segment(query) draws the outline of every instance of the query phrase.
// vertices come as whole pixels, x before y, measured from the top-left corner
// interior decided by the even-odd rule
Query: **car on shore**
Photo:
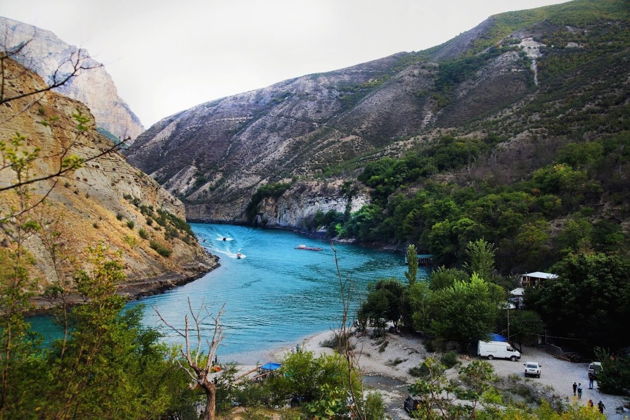
[[[508,342],[498,341],[484,341],[480,340],[478,343],[477,355],[488,359],[489,360],[496,358],[508,359],[512,361],[518,361],[521,357],[520,352],[514,349]]]
[[[528,362],[524,363],[524,367],[525,365],[524,373],[525,377],[531,376],[535,377],[540,378],[542,365],[540,363],[536,362]]]
[[[598,376],[602,370],[602,366],[601,362],[591,362],[588,367],[588,371],[589,379],[592,375],[593,379],[597,379]]]

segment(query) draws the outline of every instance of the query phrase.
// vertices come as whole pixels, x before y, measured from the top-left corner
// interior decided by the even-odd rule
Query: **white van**
[[[479,340],[478,345],[478,355],[481,357],[485,357],[490,360],[496,358],[509,359],[513,361],[520,359],[521,355],[518,351],[513,348],[510,344],[506,342],[496,341],[488,341],[488,342]]]

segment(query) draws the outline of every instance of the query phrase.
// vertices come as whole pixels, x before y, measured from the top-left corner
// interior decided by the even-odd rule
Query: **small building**
[[[521,309],[523,307],[524,299],[524,289],[523,287],[519,287],[510,291],[508,301],[515,305],[516,310],[517,309]]]
[[[418,254],[417,256],[418,260],[418,264],[421,266],[431,266],[433,263],[433,255],[431,254]]]
[[[545,281],[550,280],[556,279],[559,277],[555,274],[542,272],[531,272],[533,273],[528,273],[521,275],[520,279],[520,283],[523,288],[528,287],[537,287]]]
[[[433,255],[431,254],[416,254],[417,261],[419,266],[428,266],[426,267],[432,266],[433,262]],[[405,253],[404,262],[407,266],[408,265],[407,256]]]

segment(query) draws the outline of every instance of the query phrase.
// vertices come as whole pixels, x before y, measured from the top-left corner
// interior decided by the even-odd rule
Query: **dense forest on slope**
[[[628,81],[630,28],[626,20],[601,24],[595,13],[589,20],[587,14],[581,16],[583,26],[577,35],[574,29],[559,30],[540,37],[541,42],[551,47],[576,42],[579,48],[547,48],[539,62],[539,85],[536,93],[528,96],[521,103],[488,118],[480,118],[428,140],[416,142],[401,156],[387,157],[368,163],[356,179],[371,188],[372,202],[346,220],[331,215],[333,233],[354,237],[367,242],[415,242],[424,250],[435,254],[439,263],[461,262],[464,244],[481,236],[498,245],[498,266],[505,272],[545,267],[567,253],[579,249],[624,252],[628,239],[630,169],[629,164],[630,122],[629,85]],[[439,80],[462,76],[481,56],[473,55],[448,62],[440,67],[446,72]],[[447,108],[453,99],[446,98]],[[460,69],[451,72],[451,65]]]

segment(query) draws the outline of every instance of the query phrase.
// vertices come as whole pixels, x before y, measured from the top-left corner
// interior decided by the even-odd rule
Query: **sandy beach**
[[[375,340],[366,335],[353,336],[354,349],[366,386],[382,394],[388,409],[388,415],[395,419],[409,419],[403,409],[403,402],[408,394],[407,387],[417,379],[408,373],[409,369],[418,366],[426,357],[434,354],[426,351],[420,338],[416,336],[392,334],[387,333],[385,337]],[[566,402],[585,405],[590,398],[596,403],[601,400],[606,406],[605,415],[610,419],[620,420],[629,418],[628,413],[624,415],[615,413],[615,408],[623,404],[624,398],[601,393],[596,389],[588,389],[587,363],[573,363],[558,359],[540,349],[524,346],[521,360],[517,362],[506,360],[489,360],[497,375],[504,378],[514,374],[528,383],[552,387],[554,395],[564,398]],[[295,351],[297,344],[303,350],[312,352],[316,355],[331,354],[333,350],[320,344],[332,337],[333,331],[328,330],[306,337],[292,344],[269,351],[267,361],[280,362],[287,353]],[[542,364],[543,372],[540,378],[524,378],[523,365],[527,361],[536,361]],[[584,391],[580,401],[573,395],[571,385],[575,381],[582,384]],[[468,363],[475,358],[460,354],[459,359],[462,364]],[[447,371],[447,376],[456,376],[456,367]],[[242,366],[243,371],[254,366]]]

